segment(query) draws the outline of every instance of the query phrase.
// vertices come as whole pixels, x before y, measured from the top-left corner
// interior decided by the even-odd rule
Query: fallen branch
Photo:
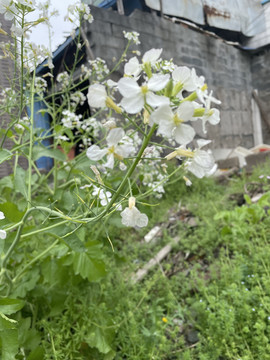
[[[134,284],[142,280],[153,267],[157,265],[169,254],[173,247],[173,245],[178,243],[180,239],[181,238],[177,237],[173,239],[173,244],[168,244],[159,251],[147,264],[143,266],[143,268],[138,270],[135,274],[132,275],[131,280]]]

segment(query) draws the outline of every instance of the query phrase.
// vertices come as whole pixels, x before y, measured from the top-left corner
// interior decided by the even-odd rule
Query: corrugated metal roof
[[[216,28],[240,32],[247,36],[253,36],[265,30],[264,23],[263,9],[259,0],[162,0],[163,10],[163,14],[184,18],[202,25],[207,24]],[[160,0],[145,0],[147,6],[155,10],[160,10]]]

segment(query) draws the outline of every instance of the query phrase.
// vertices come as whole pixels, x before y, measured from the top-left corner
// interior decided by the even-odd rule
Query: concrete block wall
[[[152,48],[163,48],[162,58],[167,59],[172,58],[177,65],[184,65],[195,68],[198,75],[205,76],[209,89],[213,91],[213,95],[222,101],[220,108],[222,122],[217,126],[208,125],[208,137],[214,139],[213,147],[232,148],[238,146],[253,147],[253,135],[251,105],[252,84],[251,63],[251,56],[247,53],[222,41],[191,29],[181,24],[177,24],[151,13],[147,13],[137,10],[128,17],[120,15],[115,11],[92,7],[91,10],[95,20],[92,24],[86,25],[87,35],[94,54],[106,60],[110,67],[114,64],[113,59],[118,58],[125,47],[126,41],[123,37],[123,30],[139,32],[141,44],[133,49],[139,49],[143,53]],[[200,136],[205,137],[198,123],[196,130]]]
[[[263,139],[264,143],[270,144],[270,128],[267,124],[270,124],[270,50],[252,56],[251,63],[252,80],[254,88],[258,90],[258,95],[260,99],[263,110],[267,117],[267,122],[263,120],[262,121]]]

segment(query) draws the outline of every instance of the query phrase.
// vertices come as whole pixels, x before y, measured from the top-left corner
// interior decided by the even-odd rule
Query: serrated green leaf
[[[18,337],[17,330],[15,329],[9,329],[11,330],[0,331],[1,347],[2,356],[1,360],[14,360],[16,355],[18,351]]]
[[[106,275],[105,265],[104,262],[90,257],[89,254],[85,253],[86,252],[80,253],[76,252],[73,256],[73,268],[76,275],[80,274],[82,278],[87,279],[92,282],[100,280],[100,279]]]
[[[12,152],[8,151],[10,150],[5,149],[1,149],[0,152],[0,163],[1,163],[11,158],[12,156]]]
[[[0,312],[1,312],[6,315],[9,315],[21,310],[25,303],[23,300],[17,299],[7,298],[3,297],[1,298],[0,299]]]
[[[35,145],[33,148],[33,160],[36,160],[43,156],[50,157],[62,162],[66,161],[66,156],[58,149],[51,149],[44,147],[40,145]]]

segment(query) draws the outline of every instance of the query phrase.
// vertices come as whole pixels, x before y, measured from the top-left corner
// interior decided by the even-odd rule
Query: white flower
[[[14,3],[10,0],[1,0],[0,3],[0,13],[3,14],[4,14],[4,18],[7,20],[13,20],[14,16],[15,16],[14,13],[16,14],[17,10]]]
[[[122,224],[126,226],[137,227],[143,227],[147,226],[148,222],[148,219],[147,215],[142,213],[136,208],[135,203],[135,199],[136,198],[132,197],[129,200],[129,207],[125,208],[121,213],[122,220]]]
[[[4,214],[1,210],[0,212],[0,220],[5,219],[5,215]]]
[[[142,61],[145,65],[145,63],[151,63],[149,64],[154,65],[159,58],[163,50],[164,49],[150,49],[150,50],[146,52],[143,56]]]
[[[205,176],[208,176],[212,174],[216,171],[217,166],[216,166],[214,158],[212,154],[207,151],[203,150],[201,150],[202,147],[210,143],[211,141],[202,139],[197,141],[199,148],[194,151],[194,155],[192,159],[187,162],[186,166],[187,170],[194,174],[196,177],[201,178]]]
[[[137,45],[141,44],[140,43],[139,38],[140,34],[139,33],[135,31],[133,32],[129,32],[123,31],[124,37],[129,40],[134,42]]]
[[[181,66],[183,67],[177,67],[172,73],[172,77],[174,81],[177,85],[179,90],[185,90],[190,92],[195,91],[197,87],[196,85],[197,85],[195,81],[196,80],[195,75],[196,77],[195,71],[195,69],[193,73],[188,67],[185,66]],[[178,94],[177,90],[176,91]]]
[[[117,145],[121,141],[125,134],[124,130],[121,128],[115,128],[110,131],[106,139],[108,147],[103,149],[96,145],[93,145],[89,147],[86,153],[87,156],[90,160],[97,161],[101,160],[107,154],[107,163],[103,166],[113,169],[114,165],[114,157],[121,161],[122,160],[130,155],[132,148],[130,145]]]
[[[133,114],[140,112],[143,109],[145,102],[154,108],[162,105],[169,104],[169,100],[167,97],[154,94],[153,91],[159,91],[163,89],[167,84],[170,77],[167,73],[166,75],[161,74],[153,75],[147,83],[140,87],[134,79],[130,78],[123,78],[119,80],[118,84],[118,88],[123,97],[121,104],[126,112]]]
[[[94,185],[94,191],[92,193],[93,196],[98,196],[101,201],[100,200],[100,204],[103,206],[106,206],[110,201],[112,196],[111,192],[108,191],[104,191],[104,189],[102,189]]]
[[[132,76],[137,79],[137,78],[141,71],[141,67],[137,58],[138,57],[133,57],[125,64],[124,69],[124,73],[129,76]]]
[[[169,105],[165,105],[160,107],[152,113],[150,119],[158,125],[158,133],[168,138],[174,138],[180,145],[185,145],[192,141],[195,135],[195,131],[191,126],[183,123],[191,120],[194,112],[194,105],[190,102],[183,102],[177,109],[175,114],[171,109]]]
[[[6,231],[4,230],[0,230],[0,239],[5,239],[7,234],[6,235]]]
[[[95,108],[99,108],[108,107],[114,109],[117,113],[121,113],[122,109],[115,104],[113,100],[109,97],[108,97],[105,86],[100,84],[94,84],[89,87],[87,97],[89,106]]]

